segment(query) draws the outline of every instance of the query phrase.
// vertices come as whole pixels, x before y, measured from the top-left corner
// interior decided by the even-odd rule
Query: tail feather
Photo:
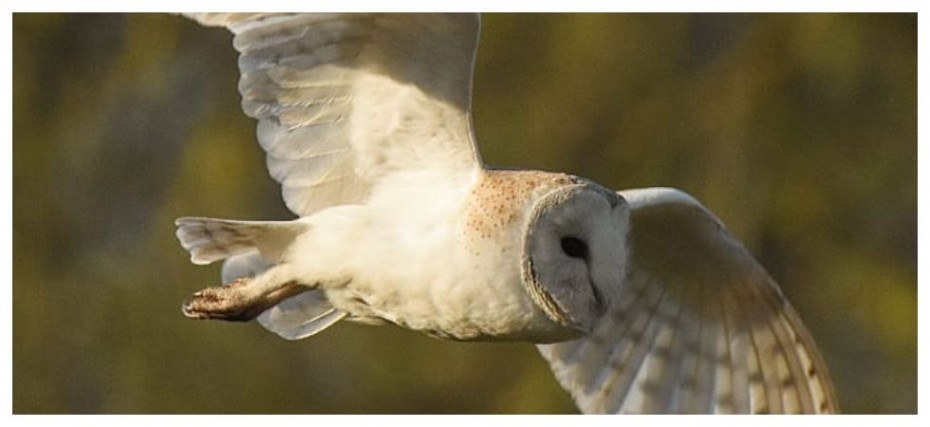
[[[223,264],[221,275],[223,283],[230,283],[240,278],[255,277],[273,266],[264,259],[258,251],[253,249],[253,250],[227,258]]]
[[[184,217],[176,220],[177,230],[176,235],[184,249],[190,251],[192,263],[201,265],[210,263],[257,250],[265,261],[272,264],[277,262],[286,248],[303,229],[303,225],[296,222],[250,221],[243,221],[197,217]]]
[[[324,292],[320,290],[312,290],[287,299],[265,311],[256,319],[264,328],[288,340],[298,340],[314,335],[326,329],[345,317],[347,313],[333,307],[328,300]]]

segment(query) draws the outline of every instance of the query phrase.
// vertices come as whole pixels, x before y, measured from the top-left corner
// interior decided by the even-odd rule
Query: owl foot
[[[250,285],[255,282],[250,278],[241,278],[220,287],[210,287],[195,293],[182,304],[182,311],[186,317],[198,319],[216,319],[230,321],[248,321],[253,319],[269,308],[288,298],[310,289],[299,285],[295,282],[286,282],[266,293],[256,293]]]

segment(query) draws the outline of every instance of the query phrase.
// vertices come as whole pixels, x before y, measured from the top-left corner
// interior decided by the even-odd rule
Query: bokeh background
[[[180,314],[180,302],[198,288],[219,283],[219,266],[195,267],[174,239],[173,218],[191,214],[250,219],[290,219],[254,139],[254,121],[240,113],[235,52],[226,31],[202,28],[177,16],[152,14],[14,14],[13,412],[26,413],[570,413],[576,410],[532,345],[443,342],[397,328],[341,324],[311,339],[288,343],[252,324],[190,321]],[[852,413],[916,413],[917,14],[693,14],[485,14],[476,72],[474,111],[480,148],[487,163],[577,173],[614,188],[664,185],[685,189],[714,210],[779,282],[820,344],[835,381],[843,410]]]

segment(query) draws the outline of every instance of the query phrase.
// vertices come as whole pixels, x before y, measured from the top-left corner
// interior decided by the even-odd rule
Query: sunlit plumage
[[[798,316],[763,269],[708,210],[680,190],[656,188],[614,192],[584,178],[558,173],[488,168],[479,158],[471,126],[471,79],[479,29],[477,15],[309,14],[198,14],[191,17],[203,24],[230,28],[239,57],[244,112],[258,119],[258,140],[266,152],[269,172],[282,186],[285,203],[300,218],[282,223],[179,218],[178,238],[196,264],[225,260],[222,286],[197,292],[183,307],[188,317],[257,321],[288,340],[308,337],[342,320],[394,324],[442,338],[462,340],[520,340],[536,343],[560,382],[586,413],[837,412],[837,406],[825,365]]]

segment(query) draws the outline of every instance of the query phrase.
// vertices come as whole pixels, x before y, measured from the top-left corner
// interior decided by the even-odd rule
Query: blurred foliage
[[[370,413],[575,412],[574,406],[531,345],[443,342],[397,328],[341,324],[311,339],[288,343],[252,324],[194,322],[181,317],[179,304],[190,292],[218,282],[218,266],[194,267],[174,239],[173,218],[190,214],[263,219],[289,219],[274,182],[266,175],[252,120],[239,112],[236,60],[229,34],[168,15],[14,14],[14,217],[13,409],[15,413]],[[612,187],[674,186],[694,194],[727,223],[779,282],[816,337],[831,368],[843,410],[852,413],[916,413],[916,217],[917,86],[916,14],[485,15],[476,73],[475,120],[484,159],[491,164],[573,172]]]

